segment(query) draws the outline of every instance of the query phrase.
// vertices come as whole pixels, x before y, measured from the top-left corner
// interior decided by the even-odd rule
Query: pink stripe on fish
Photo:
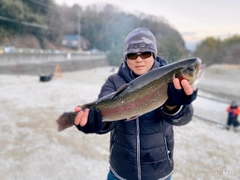
[[[137,106],[139,106],[146,103],[148,100],[153,99],[155,98],[153,97],[159,96],[159,93],[161,93],[163,88],[167,88],[164,86],[160,88],[156,91],[154,91],[150,93],[146,93],[146,95],[141,98],[137,99],[131,103],[126,104],[123,106],[116,107],[109,109],[102,110],[101,113],[104,116],[109,116],[113,114],[118,114],[125,111],[129,111],[133,109]]]

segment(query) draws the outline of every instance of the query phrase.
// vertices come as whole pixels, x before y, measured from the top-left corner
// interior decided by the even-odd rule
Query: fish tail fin
[[[74,120],[77,114],[76,112],[67,112],[63,113],[56,121],[58,126],[58,131],[61,131],[74,125]]]

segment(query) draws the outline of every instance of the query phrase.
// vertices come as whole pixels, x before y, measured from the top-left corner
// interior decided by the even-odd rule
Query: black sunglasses
[[[146,59],[152,56],[152,52],[143,52],[141,53],[130,53],[126,55],[127,59],[134,60],[138,58],[139,55],[142,59]]]

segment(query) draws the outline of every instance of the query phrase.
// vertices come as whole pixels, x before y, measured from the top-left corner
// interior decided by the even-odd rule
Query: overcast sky
[[[179,1],[175,0],[167,1],[169,0],[139,0],[135,1],[123,0],[55,0],[56,2],[61,4],[64,2],[70,6],[75,3],[83,7],[101,2],[101,4],[105,2],[111,4],[116,5],[125,11],[132,12],[143,12],[147,14],[151,14],[156,16],[160,16],[165,18],[171,26],[178,30],[182,35],[185,41],[189,43],[193,42],[197,42],[208,36],[218,37],[223,38],[236,34],[240,34],[240,6],[239,0],[183,0]]]

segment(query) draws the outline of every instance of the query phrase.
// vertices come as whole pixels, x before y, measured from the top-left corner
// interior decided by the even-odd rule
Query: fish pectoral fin
[[[130,84],[125,84],[122,86],[114,93],[110,99],[112,99],[117,96],[126,89],[129,85]]]
[[[127,118],[126,122],[127,121],[130,121],[137,118],[138,117],[140,116],[132,116],[134,117]]]

